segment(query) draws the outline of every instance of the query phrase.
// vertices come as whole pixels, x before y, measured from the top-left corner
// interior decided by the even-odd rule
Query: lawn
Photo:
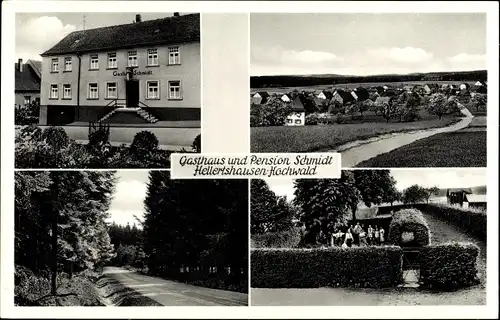
[[[379,135],[400,132],[448,126],[459,121],[459,118],[447,117],[440,120],[436,118],[414,122],[404,123],[367,122],[358,124],[348,124],[318,125],[289,127],[285,126],[265,127],[251,127],[251,152],[310,152],[327,151],[349,142],[366,139]]]
[[[359,163],[356,167],[441,167],[486,167],[486,161],[487,157],[486,148],[486,131],[457,131],[452,132],[437,134],[428,138],[420,140],[389,152]]]

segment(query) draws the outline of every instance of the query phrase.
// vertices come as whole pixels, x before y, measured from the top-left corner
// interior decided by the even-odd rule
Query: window
[[[31,96],[24,96],[24,105],[27,105],[31,103]]]
[[[117,83],[115,82],[111,82],[113,83],[107,83],[107,88],[106,90],[107,94],[107,98],[116,99],[117,97]]]
[[[72,58],[70,57],[66,57],[65,60],[65,71],[72,71]]]
[[[181,99],[181,94],[180,81],[170,81],[168,82],[169,92],[169,99]]]
[[[147,99],[160,99],[159,92],[159,85],[158,81],[148,81],[147,84]]]
[[[300,119],[296,119],[295,122],[295,124],[301,124],[301,120]]]
[[[90,58],[90,69],[93,70],[98,70],[99,68],[99,62],[98,55],[91,55]]]
[[[58,85],[56,84],[52,84],[50,90],[50,99],[58,99]]]
[[[287,123],[290,124],[294,123],[293,122],[293,120],[291,119],[287,119]]]
[[[108,53],[108,68],[111,69],[117,68],[117,58],[116,53]]]
[[[59,70],[59,63],[58,58],[54,58],[56,59],[52,59],[51,68],[51,72],[58,72]]]
[[[69,84],[64,84],[63,87],[63,99],[69,99],[73,98],[71,96],[71,85]]]
[[[138,62],[137,51],[129,51],[128,54],[128,66],[138,66]]]
[[[98,84],[96,83],[89,83],[88,99],[98,99]]]
[[[169,50],[169,65],[181,64],[180,63],[180,58],[179,47],[170,47]]]
[[[158,50],[156,49],[148,49],[148,66],[156,66],[159,64],[158,61]]]

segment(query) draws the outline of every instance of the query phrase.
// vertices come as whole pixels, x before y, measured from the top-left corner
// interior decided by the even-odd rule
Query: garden
[[[414,185],[396,194],[390,185],[392,178],[386,169],[376,173],[365,170],[356,170],[351,172],[343,171],[341,180],[294,180],[295,198],[285,211],[283,204],[273,207],[272,195],[261,182],[258,189],[253,181],[251,212],[252,221],[251,258],[252,304],[269,304],[286,296],[286,305],[303,304],[307,301],[312,304],[363,303],[357,296],[365,297],[364,303],[380,305],[394,305],[394,301],[404,304],[432,304],[431,300],[463,301],[469,299],[467,303],[485,303],[486,225],[486,211],[458,208],[453,206],[428,203],[429,197],[438,190]],[[383,226],[387,231],[387,242],[382,245],[331,246],[329,240],[335,229],[346,228],[357,223]],[[385,203],[400,202],[404,204],[380,207],[375,216],[356,220],[355,205],[360,201],[376,206]],[[409,269],[417,269],[417,288],[403,288]],[[263,207],[269,208],[266,221]]]
[[[111,146],[109,139],[109,127],[101,125],[89,133],[87,144],[81,144],[69,138],[63,127],[50,127],[43,130],[36,125],[27,125],[16,132],[15,143],[15,168],[145,168],[170,168],[170,155],[173,151],[159,149],[158,139],[153,133],[146,131],[137,132],[130,146],[123,144],[119,146]],[[198,135],[193,142],[190,150],[182,150],[179,152],[200,152],[201,146],[201,135]]]

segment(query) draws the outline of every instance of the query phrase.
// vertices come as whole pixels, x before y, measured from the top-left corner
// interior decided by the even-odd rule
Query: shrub
[[[144,153],[148,153],[156,151],[158,148],[159,143],[157,137],[152,133],[148,131],[142,131],[137,133],[134,137],[132,144],[130,146],[131,151],[138,153],[138,155]]]
[[[65,130],[61,127],[49,127],[42,132],[42,139],[46,141],[48,145],[49,145],[54,148],[63,148],[68,146],[70,142],[70,140]]]
[[[419,256],[420,268],[420,279],[422,286],[427,288],[454,289],[474,285],[479,283],[477,264],[477,258],[479,254],[479,249],[476,244],[468,243],[447,243],[423,248]]]
[[[337,124],[341,124],[345,123],[345,118],[343,114],[339,113],[337,113],[335,120],[335,121]]]
[[[308,125],[317,125],[319,120],[319,118],[317,114],[315,113],[310,113],[312,114],[308,114],[305,118],[305,124]]]
[[[381,247],[359,247],[344,249],[338,248],[316,249],[252,249],[251,254],[251,286],[258,288],[312,288],[329,286],[330,287],[364,287],[369,288],[394,287],[402,282],[402,248],[393,246],[385,246]]]
[[[42,129],[39,127],[35,125],[28,125],[30,126],[25,126],[19,130],[18,134],[16,136],[16,142],[19,142],[25,140],[41,141],[42,139]]]
[[[430,233],[430,229],[427,222],[419,210],[415,209],[404,209],[395,213],[389,227],[388,242],[395,245],[420,247],[429,245],[431,237]],[[403,236],[406,238],[407,234],[413,234],[413,238],[409,241],[404,241]]]
[[[192,150],[197,153],[200,153],[201,151],[201,134],[200,134],[196,136],[191,146]]]
[[[301,235],[300,230],[294,228],[286,231],[276,232],[272,232],[261,234],[252,234],[251,239],[253,248],[297,248],[301,239]]]

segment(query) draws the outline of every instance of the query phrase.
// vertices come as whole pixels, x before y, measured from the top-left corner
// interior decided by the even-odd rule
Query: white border
[[[498,197],[498,96],[496,90],[490,90],[488,100],[492,107],[488,109],[488,211],[492,213],[488,221],[487,306],[385,307],[145,307],[123,308],[95,307],[90,309],[82,307],[51,308],[27,307],[12,307],[13,285],[13,202],[14,196],[13,185],[14,151],[13,130],[13,108],[8,108],[14,104],[14,82],[10,71],[16,58],[14,54],[14,12],[116,12],[116,2],[110,1],[96,2],[94,7],[90,1],[10,1],[2,3],[2,69],[6,70],[2,74],[2,155],[1,266],[1,316],[15,318],[146,318],[295,318],[412,318],[418,316],[424,318],[496,318],[498,314]],[[498,17],[499,7],[497,2],[359,2],[238,2],[236,7],[230,1],[208,2],[182,2],[172,1],[164,2],[148,1],[140,2],[127,1],[121,2],[120,12],[143,12],[174,11],[212,13],[223,12],[308,12],[355,12],[359,13],[376,12],[398,13],[407,12],[431,13],[436,12],[487,12],[487,38],[492,40],[487,44],[488,64],[488,80],[490,88],[499,88],[498,77]],[[202,129],[203,136],[210,133]]]

